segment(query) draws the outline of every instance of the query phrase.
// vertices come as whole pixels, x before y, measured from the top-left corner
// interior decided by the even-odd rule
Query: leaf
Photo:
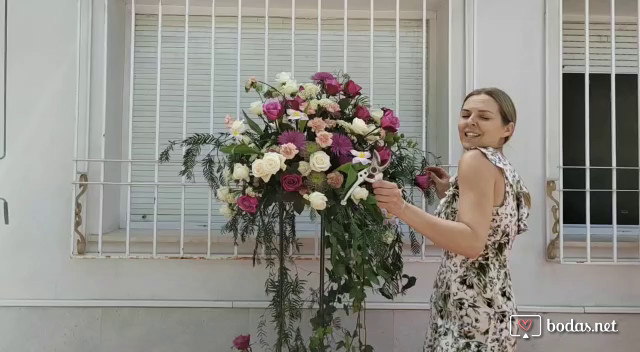
[[[305,204],[304,199],[301,197],[297,197],[294,201],[293,205],[294,209],[299,216],[304,210],[305,206]]]
[[[347,180],[345,183],[344,191],[347,192],[355,182],[357,179],[357,173],[354,169],[353,167],[352,167],[348,169],[347,174]]]
[[[341,277],[345,275],[345,268],[344,264],[340,263],[337,263],[333,268],[334,273],[339,277]]]
[[[224,147],[220,149],[220,151],[226,154],[240,154],[247,155],[256,154],[260,154],[260,153],[257,149],[247,146],[249,145],[242,144],[238,145],[234,144],[235,145],[229,145]]]
[[[369,269],[365,270],[365,272],[367,277],[372,284],[379,285],[379,281],[377,277],[373,271]]]
[[[350,105],[351,103],[351,99],[349,98],[342,98],[338,103],[338,104],[340,107],[341,111],[345,111]]]
[[[259,136],[263,134],[263,132],[257,123],[256,123],[250,118],[249,117],[244,110],[242,112],[250,128],[258,134]]]
[[[346,173],[348,172],[348,169],[352,167],[352,163],[350,162],[348,163],[346,163],[337,168],[336,170],[341,172]]]

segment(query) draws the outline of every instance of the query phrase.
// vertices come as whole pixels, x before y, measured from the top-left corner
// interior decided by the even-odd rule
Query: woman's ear
[[[504,129],[503,137],[510,137],[513,135],[515,128],[515,124],[512,122],[511,122],[505,126],[505,131]]]

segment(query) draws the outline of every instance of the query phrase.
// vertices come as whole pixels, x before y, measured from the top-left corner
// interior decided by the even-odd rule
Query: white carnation
[[[247,187],[245,191],[246,195],[253,197],[257,197],[259,196],[254,190],[252,187]]]
[[[285,95],[289,96],[298,92],[299,90],[299,86],[297,83],[297,81],[293,80],[294,81],[289,80],[280,88],[281,92]]]
[[[313,98],[314,98],[318,95],[320,91],[320,87],[315,84],[311,83],[307,83],[303,85],[303,91],[299,92],[298,95],[299,95],[306,100]]]
[[[304,198],[308,200],[310,202],[310,206],[314,209],[319,210],[324,210],[326,207],[328,199],[327,198],[323,193],[318,192],[314,192],[308,195],[304,195]]]
[[[318,101],[318,105],[319,105],[326,108],[327,107],[335,103],[333,100],[326,98],[324,98]]]
[[[232,218],[234,214],[234,212],[228,204],[222,204],[219,210],[220,213],[227,218]]]
[[[383,236],[383,241],[388,244],[391,244],[395,238],[396,237],[394,233],[390,231],[387,231]]]
[[[217,191],[216,193],[217,197],[220,201],[226,201],[230,193],[230,191],[228,187],[220,187]]]
[[[331,167],[330,156],[323,151],[319,151],[312,154],[310,158],[310,164],[311,170],[319,172],[327,171]]]

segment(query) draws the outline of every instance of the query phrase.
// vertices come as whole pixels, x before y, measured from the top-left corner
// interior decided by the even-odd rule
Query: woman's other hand
[[[437,196],[441,199],[445,196],[446,191],[451,187],[449,181],[450,177],[448,173],[442,168],[438,167],[427,167],[424,172],[428,172],[435,185],[436,191]]]

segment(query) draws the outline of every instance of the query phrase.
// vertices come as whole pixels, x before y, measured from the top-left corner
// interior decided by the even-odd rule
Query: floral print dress
[[[434,291],[431,297],[431,320],[424,346],[423,352],[483,351],[492,352],[515,352],[516,342],[515,337],[510,336],[510,315],[516,314],[516,304],[514,300],[508,262],[508,258],[515,236],[527,230],[527,220],[529,213],[529,195],[520,177],[501,152],[492,148],[476,148],[483,152],[490,161],[502,170],[505,178],[505,196],[503,204],[493,208],[491,224],[485,249],[477,259],[473,260],[445,250],[434,286]],[[441,218],[456,221],[458,210],[459,188],[457,175],[451,178],[451,186],[437,208],[435,215]],[[516,325],[511,326],[515,334]]]

